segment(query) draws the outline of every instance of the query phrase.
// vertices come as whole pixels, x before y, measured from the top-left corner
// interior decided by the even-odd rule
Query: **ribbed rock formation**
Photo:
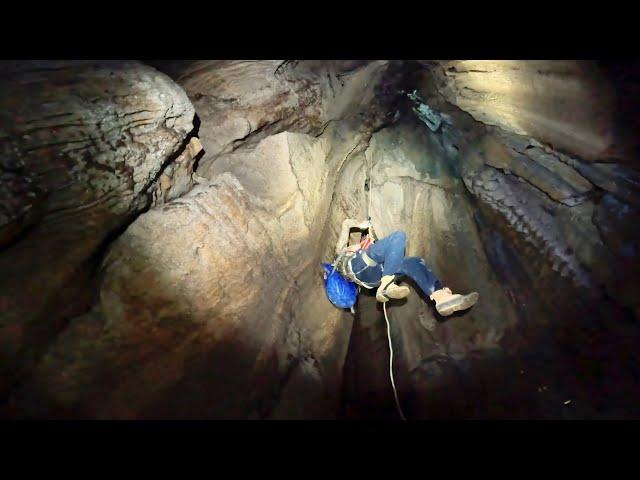
[[[472,68],[465,62],[433,62],[419,81],[418,95],[433,114],[442,117],[441,127],[428,135],[441,146],[444,161],[457,170],[477,208],[475,219],[489,260],[518,314],[519,322],[499,339],[502,360],[489,356],[455,362],[449,354],[436,360],[442,365],[430,377],[431,387],[411,395],[420,379],[405,385],[406,397],[416,416],[447,417],[456,411],[470,417],[502,416],[556,418],[568,416],[596,417],[638,414],[628,401],[614,393],[618,387],[630,397],[637,398],[634,369],[639,359],[631,344],[620,340],[638,335],[638,326],[628,322],[638,318],[637,295],[638,257],[633,257],[630,238],[640,238],[637,228],[616,229],[618,241],[603,235],[604,225],[616,217],[634,221],[638,191],[631,153],[638,145],[628,136],[607,136],[620,119],[618,109],[608,110],[606,85],[613,81],[605,76],[588,76],[595,66],[587,63],[579,69],[566,69],[563,63],[548,62],[546,70],[532,62],[476,62]],[[563,71],[562,102],[558,102],[558,90],[535,87]],[[587,371],[576,365],[592,365],[612,365],[606,380],[593,370]],[[578,396],[581,404],[568,411],[560,397]],[[533,382],[544,382],[538,389],[545,395],[522,396]],[[496,409],[509,398],[518,400],[519,407],[508,411]],[[604,221],[603,209],[609,208],[616,197],[616,215]],[[512,378],[512,384],[505,389],[494,370]],[[590,117],[589,112],[606,111],[611,117]],[[472,401],[461,400],[464,391],[475,392]],[[619,262],[624,248],[627,263]],[[464,110],[483,123],[474,122]],[[452,402],[438,401],[438,395]],[[592,86],[586,95],[584,85]]]
[[[637,99],[638,85],[632,81],[620,85],[615,81],[625,73],[587,61],[558,61],[532,60],[496,61],[467,60],[457,61],[433,62],[430,72],[438,92],[450,103],[471,114],[473,118],[488,125],[494,125],[511,132],[535,138],[563,152],[570,152],[588,161],[629,160],[638,153],[638,142],[634,132],[638,125],[632,106]],[[626,73],[637,72],[638,64],[627,66]]]
[[[103,263],[98,302],[89,314],[73,319],[44,355],[28,381],[14,395],[14,403],[33,415],[59,414],[106,418],[145,418],[157,416],[176,418],[229,418],[332,417],[337,413],[342,370],[351,324],[350,316],[332,307],[324,298],[318,268],[330,204],[340,170],[354,154],[364,149],[373,129],[385,122],[383,103],[372,101],[382,75],[391,75],[385,62],[369,63],[338,83],[332,70],[311,76],[308,67],[269,62],[206,62],[192,66],[182,77],[188,95],[195,101],[199,119],[200,140],[205,151],[192,178],[198,185],[175,200],[164,194],[162,174],[155,188],[156,207],[139,217],[112,245]],[[235,129],[241,122],[247,131]],[[180,157],[170,166],[181,165]]]
[[[26,369],[32,368],[45,344],[65,325],[66,319],[85,310],[92,300],[94,256],[108,239],[150,203],[150,188],[166,164],[181,151],[192,126],[194,111],[185,93],[164,74],[137,62],[4,62],[0,68],[0,146],[2,183],[0,187],[0,243],[3,249],[0,255],[0,393]]]

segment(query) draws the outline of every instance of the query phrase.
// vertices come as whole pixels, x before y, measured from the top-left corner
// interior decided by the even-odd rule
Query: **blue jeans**
[[[404,276],[411,278],[426,295],[430,295],[435,291],[444,287],[421,257],[405,257],[406,235],[403,231],[396,231],[370,246],[366,252],[369,257],[379,264],[372,267],[367,266],[362,257],[361,250],[356,255],[351,262],[352,268],[358,279],[368,284],[378,286],[383,275],[394,275],[398,278]]]

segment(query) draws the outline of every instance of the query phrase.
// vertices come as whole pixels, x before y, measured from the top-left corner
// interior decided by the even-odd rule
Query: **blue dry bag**
[[[340,308],[350,308],[356,303],[358,294],[357,286],[343,277],[331,264],[323,263],[325,274],[325,288],[327,296],[333,305]]]

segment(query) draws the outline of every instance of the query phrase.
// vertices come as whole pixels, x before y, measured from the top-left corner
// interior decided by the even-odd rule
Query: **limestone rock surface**
[[[0,189],[0,360],[0,414],[8,403],[12,417],[57,418],[173,418],[252,419],[397,418],[390,382],[385,316],[372,291],[361,290],[355,314],[332,307],[324,293],[320,262],[332,262],[340,226],[345,217],[371,219],[379,236],[403,229],[408,235],[407,255],[422,255],[444,284],[456,292],[479,291],[481,300],[470,310],[443,318],[407,278],[412,295],[387,305],[394,349],[394,375],[400,398],[408,418],[624,418],[640,416],[637,377],[639,238],[637,226],[640,197],[631,115],[615,95],[634,97],[623,71],[595,62],[535,62],[239,61],[157,62],[172,78],[137,62],[18,62],[4,64],[0,73],[0,140],[2,185]],[[435,121],[425,125],[415,110]]]
[[[314,118],[297,99],[290,105],[282,90],[289,82],[278,80],[271,62],[206,63],[199,77],[186,75],[185,88],[194,101],[200,124],[198,142],[192,139],[184,160],[179,156],[160,177],[155,189],[155,206],[135,220],[111,245],[101,267],[98,301],[87,315],[73,319],[47,350],[32,375],[13,396],[15,404],[23,406],[31,415],[43,416],[54,412],[92,418],[288,418],[304,416],[318,418],[335,417],[352,319],[349,313],[334,308],[324,296],[320,272],[327,222],[337,177],[354,152],[363,150],[376,124],[384,121],[380,106],[371,105],[372,94],[385,70],[383,61],[359,66],[353,75],[370,78],[370,88],[361,89],[361,77],[332,92],[325,78],[316,76],[318,85],[302,89],[307,96],[317,87],[319,98],[305,100],[325,124],[313,123],[312,135],[300,131],[308,128],[285,123],[262,129],[262,125],[277,124],[277,116],[311,122]],[[307,86],[305,78],[314,67],[302,66],[302,73],[289,72],[295,85]],[[236,133],[232,127],[239,118],[248,119],[253,135]],[[195,172],[193,159],[200,140],[204,151]],[[341,110],[327,100],[334,95],[343,99]],[[374,117],[363,123],[360,112],[365,111]],[[175,171],[181,179],[172,195]],[[229,95],[238,95],[239,102],[225,100]]]
[[[94,258],[103,244],[149,204],[148,190],[164,167],[178,153],[192,128],[194,110],[184,91],[167,76],[138,62],[46,61],[15,61],[0,64],[0,242],[0,391],[36,360],[44,344],[64,326],[64,319],[86,310],[91,302]]]
[[[477,120],[517,134],[533,137],[563,152],[572,152],[588,161],[630,158],[637,153],[638,143],[634,131],[638,121],[629,122],[633,104],[637,106],[637,86],[632,82],[619,84],[611,80],[606,69],[592,62],[582,61],[508,60],[473,60],[453,61],[436,62],[432,72],[438,90],[446,100],[472,115]],[[624,95],[625,101],[618,100],[618,95]]]

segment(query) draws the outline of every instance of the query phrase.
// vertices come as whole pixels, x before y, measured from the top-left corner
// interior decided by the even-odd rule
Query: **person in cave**
[[[405,257],[406,235],[404,231],[396,231],[377,241],[370,222],[347,219],[343,222],[341,232],[336,247],[337,260],[333,263],[337,271],[347,279],[367,289],[377,288],[376,300],[383,303],[393,299],[401,299],[407,297],[411,290],[405,285],[398,285],[395,281],[404,276],[413,279],[419,288],[435,302],[436,309],[440,315],[447,316],[457,311],[468,309],[476,303],[479,297],[477,291],[465,295],[455,294],[449,289],[445,287],[427,265],[424,259],[417,257]],[[349,244],[350,232],[354,229],[367,233],[361,236],[359,241]]]

